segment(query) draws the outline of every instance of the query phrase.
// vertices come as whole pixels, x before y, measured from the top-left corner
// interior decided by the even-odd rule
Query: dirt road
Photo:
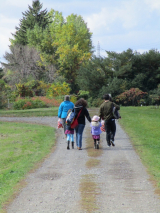
[[[83,150],[72,149],[67,151],[66,146],[66,138],[64,138],[63,131],[62,129],[57,130],[57,143],[56,148],[49,158],[45,160],[41,167],[31,174],[29,174],[26,180],[27,184],[21,191],[14,201],[9,205],[7,212],[10,213],[78,213],[84,213],[88,211],[82,205],[81,183],[86,175],[91,175],[98,187],[96,190],[96,208],[89,212],[114,213],[160,213],[160,199],[154,192],[154,188],[150,180],[145,168],[142,164],[140,159],[135,152],[128,137],[117,122],[117,130],[115,142],[116,146],[114,147],[107,147],[105,139],[105,133],[102,132],[100,150],[103,153],[95,159],[99,160],[99,164],[91,168],[86,168],[86,162],[94,158],[88,156],[86,145],[86,140],[91,137],[89,133],[90,129],[90,125],[87,121],[83,137]],[[41,118],[0,118],[0,121],[20,121],[46,124],[56,128],[57,124],[57,118],[45,117]]]

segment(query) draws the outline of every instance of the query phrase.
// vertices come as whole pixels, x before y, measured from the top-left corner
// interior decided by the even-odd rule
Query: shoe
[[[109,141],[111,142],[112,146],[116,146],[115,145],[113,140]]]
[[[78,150],[82,150],[83,149],[79,147]]]
[[[111,145],[111,144],[107,142],[108,147],[112,146]]]

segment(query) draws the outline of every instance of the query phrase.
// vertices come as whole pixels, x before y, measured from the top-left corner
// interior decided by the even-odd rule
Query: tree
[[[28,6],[29,10],[22,13],[24,18],[20,19],[20,22],[19,27],[16,27],[16,33],[11,35],[15,36],[14,37],[14,39],[10,39],[12,44],[16,44],[27,45],[28,43],[27,34],[27,30],[29,29],[33,29],[36,24],[43,29],[47,28],[46,27],[49,23],[49,19],[46,8],[45,10],[41,10],[43,5],[42,4],[41,5],[39,0],[34,0],[32,3],[32,7],[30,6]]]
[[[107,87],[108,83],[108,79],[109,79],[112,77],[113,73],[113,71],[109,68],[106,60],[100,57],[100,58],[93,56],[92,58],[81,66],[79,70],[77,70],[77,81],[76,81],[79,86],[80,89],[83,90],[89,91],[90,96],[97,97],[102,87],[105,86]]]
[[[11,85],[15,85],[15,84],[20,82],[25,82],[32,79],[36,80],[40,80],[44,79],[49,82],[53,81],[55,76],[55,69],[52,65],[47,69],[43,66],[39,66],[38,61],[41,61],[39,54],[35,48],[26,46],[19,45],[15,45],[10,47],[10,53],[5,52],[4,58],[9,62],[7,63],[1,63],[4,67],[5,79],[9,79],[8,80]]]
[[[91,35],[92,35],[87,27],[87,25],[84,21],[82,17],[72,14],[65,19],[63,18],[62,14],[57,11],[51,10],[49,13],[50,20],[51,22],[47,28],[42,32],[41,28],[37,26],[32,30],[28,31],[29,45],[34,46],[41,52],[41,58],[44,64],[55,64],[56,62],[58,72],[67,79],[67,82],[71,84],[72,92],[75,91],[75,86],[76,86],[75,82],[77,75],[76,69],[78,70],[82,62],[86,61],[91,57],[92,51],[92,46]]]

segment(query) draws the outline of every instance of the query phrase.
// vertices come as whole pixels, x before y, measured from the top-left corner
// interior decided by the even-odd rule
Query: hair
[[[69,95],[65,95],[64,100],[65,101],[69,101],[70,100],[70,96]]]
[[[82,98],[81,98],[75,103],[75,106],[83,105],[81,106],[85,107],[87,106],[87,101]]]
[[[109,94],[106,94],[102,97],[106,100],[110,100],[110,98]]]

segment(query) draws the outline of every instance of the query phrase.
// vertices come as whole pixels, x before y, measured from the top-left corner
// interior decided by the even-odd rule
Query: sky
[[[111,51],[120,52],[125,51],[129,48],[133,50],[142,53],[154,49],[160,50],[160,0],[39,0],[43,5],[43,9],[47,9],[48,13],[52,9],[62,12],[63,17],[73,14],[81,15],[92,33],[92,41],[94,48],[94,54],[103,57],[107,57],[106,51]],[[15,27],[19,26],[20,20],[23,17],[22,12],[28,11],[28,5],[32,6],[32,0],[0,0],[0,61],[4,61],[3,55],[4,57],[5,52],[9,52],[10,38],[13,38],[11,33],[15,33]]]

